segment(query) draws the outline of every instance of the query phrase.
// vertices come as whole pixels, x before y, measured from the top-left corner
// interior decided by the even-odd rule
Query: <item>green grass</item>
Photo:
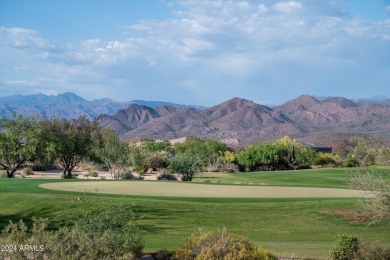
[[[352,173],[359,171],[363,172],[364,168],[320,168],[318,169],[288,171],[257,172],[237,173],[204,173],[196,175],[193,182],[213,183],[224,184],[251,185],[285,186],[306,187],[318,187],[341,188],[348,188],[348,181]],[[374,166],[376,167],[368,167],[373,169],[383,176],[384,179],[390,180],[389,167]]]
[[[390,241],[390,220],[374,225],[351,223],[342,216],[330,213],[330,211],[355,209],[355,199],[314,199],[310,198],[300,199],[275,199],[213,198],[153,197],[86,194],[80,193],[49,190],[40,188],[39,184],[54,182],[79,182],[75,180],[0,179],[0,230],[11,220],[24,219],[30,224],[32,216],[39,217],[48,217],[52,222],[50,229],[58,228],[61,219],[67,218],[76,196],[89,196],[92,202],[99,197],[98,201],[106,203],[119,203],[125,199],[134,203],[138,215],[143,217],[138,223],[147,231],[145,251],[153,251],[165,248],[173,251],[178,247],[183,238],[200,229],[206,231],[224,226],[231,232],[246,236],[253,242],[280,256],[288,256],[326,259],[337,235],[343,233],[348,233],[358,235],[364,239],[372,239],[379,238],[389,245]],[[329,187],[346,188],[347,184],[342,184],[344,171],[337,169],[319,169],[319,170],[296,172],[266,173],[266,179],[274,185],[295,186],[288,183],[288,177],[301,179],[294,181],[302,186]],[[265,173],[243,173],[238,176],[240,182],[256,182],[259,176]],[[221,183],[234,183],[229,174],[222,174],[226,177],[221,179]],[[285,174],[297,174],[289,177]],[[270,176],[274,174],[281,176]]]

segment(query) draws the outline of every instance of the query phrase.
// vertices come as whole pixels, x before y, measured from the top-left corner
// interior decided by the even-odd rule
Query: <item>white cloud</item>
[[[390,5],[389,5],[385,7],[385,9],[386,11],[390,12]]]
[[[302,8],[302,4],[298,2],[292,1],[288,1],[290,2],[281,2],[274,5],[273,8],[278,11],[282,13],[289,14],[301,9]]]
[[[315,86],[314,90],[320,92],[325,88],[331,90],[333,86],[345,85],[350,88],[363,85],[364,79],[377,71],[388,70],[390,58],[388,51],[390,47],[390,20],[371,21],[356,17],[341,15],[338,1],[288,1],[275,4],[271,1],[254,2],[222,1],[194,1],[181,1],[174,5],[176,18],[167,20],[144,20],[126,27],[128,38],[103,40],[102,38],[88,39],[79,43],[63,44],[61,48],[49,48],[52,44],[41,38],[36,31],[20,28],[1,28],[1,36],[5,35],[5,46],[12,49],[24,58],[20,64],[10,54],[4,53],[12,61],[12,67],[28,68],[26,74],[15,74],[4,80],[15,87],[27,84],[36,89],[60,90],[66,88],[80,93],[107,94],[112,98],[123,99],[143,98],[175,101],[195,103],[209,105],[233,96],[263,100],[266,95],[281,96],[282,101],[294,97]],[[292,85],[301,87],[300,91],[294,90]],[[385,82],[384,73],[379,76]],[[276,10],[283,15],[274,15]],[[4,62],[1,71],[8,65]]]
[[[1,45],[6,46],[17,48],[29,48],[33,47],[40,48],[49,48],[55,46],[50,44],[38,36],[38,33],[34,30],[29,29],[25,28],[12,28],[0,27],[0,31]]]

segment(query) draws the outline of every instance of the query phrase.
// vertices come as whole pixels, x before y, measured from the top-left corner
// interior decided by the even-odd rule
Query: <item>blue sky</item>
[[[89,100],[106,97],[122,101],[137,99],[158,100],[209,106],[237,96],[265,104],[279,104],[303,94],[322,96],[344,96],[350,98],[364,98],[382,95],[390,96],[390,0],[334,0],[324,1],[302,0],[287,1],[255,0],[248,1],[152,0],[0,0],[0,96],[37,93],[56,94],[71,91]]]

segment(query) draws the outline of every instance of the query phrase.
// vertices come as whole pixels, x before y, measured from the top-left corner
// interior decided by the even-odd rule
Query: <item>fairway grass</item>
[[[362,191],[330,188],[291,187],[265,186],[252,186],[220,185],[198,184],[187,183],[150,181],[91,181],[89,182],[74,182],[70,183],[60,182],[42,184],[39,186],[46,189],[77,192],[130,195],[144,196],[178,197],[237,198],[337,198],[341,197],[346,198],[355,198],[365,196]]]
[[[306,171],[272,172],[229,174],[200,174],[196,180],[201,183],[190,183],[138,181],[107,181],[24,179],[0,179],[0,233],[10,220],[15,221],[22,219],[30,226],[32,217],[48,218],[50,222],[49,228],[54,230],[62,227],[65,220],[72,216],[73,208],[78,199],[83,202],[87,201],[94,206],[121,204],[124,200],[134,204],[134,210],[139,218],[138,223],[146,232],[144,252],[154,252],[161,249],[176,250],[184,238],[200,230],[204,232],[225,227],[232,233],[248,237],[250,241],[270,251],[278,256],[317,259],[329,259],[329,253],[337,236],[344,233],[356,235],[365,240],[381,239],[385,245],[390,246],[390,219],[380,223],[372,224],[351,222],[338,212],[353,212],[357,210],[356,199],[347,197],[341,198],[286,198],[263,198],[241,197],[232,193],[236,188],[247,196],[250,188],[274,188],[311,187],[334,188],[336,192],[345,191],[349,192],[347,182],[349,178],[348,169],[316,169]],[[126,191],[131,190],[128,185],[135,185],[148,195],[127,195]],[[41,186],[62,184],[74,189],[66,191],[42,188]],[[221,192],[224,188],[229,193],[223,197],[211,197],[207,192]],[[183,194],[173,195],[173,189],[170,185],[180,185]],[[116,194],[104,194],[103,188],[111,186],[111,190],[117,189]],[[184,197],[185,192],[196,192],[200,197]],[[383,178],[389,180],[389,167],[383,169]],[[150,195],[157,192],[171,193],[171,196]],[[113,184],[124,185],[123,192]],[[257,186],[266,183],[273,186]],[[146,184],[159,186],[142,187]],[[207,191],[199,192],[203,186]],[[101,189],[95,185],[102,185]]]

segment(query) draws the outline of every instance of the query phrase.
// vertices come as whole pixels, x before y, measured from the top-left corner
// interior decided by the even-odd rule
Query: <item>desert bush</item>
[[[33,170],[32,172],[32,167],[26,166],[28,167],[24,167],[22,171],[22,175],[26,176],[33,175],[34,175]]]
[[[334,247],[330,253],[332,259],[339,260],[383,260],[390,259],[390,248],[383,245],[380,240],[376,240],[372,242],[360,240],[357,236],[342,234],[336,241]]]
[[[138,180],[143,179],[143,178],[135,176],[134,174],[130,172],[128,172],[124,173],[121,177],[123,179],[134,180]]]
[[[331,258],[335,260],[348,260],[353,259],[357,256],[359,249],[359,238],[356,236],[345,234],[341,234],[335,242],[335,244],[333,248],[330,253]]]
[[[390,217],[390,182],[383,178],[381,174],[375,171],[369,169],[365,169],[365,171],[358,171],[351,174],[351,178],[349,182],[351,188],[359,190],[363,190],[366,194],[372,197],[369,199],[359,199],[357,202],[359,208],[362,214],[363,220],[367,220],[373,222],[382,220]]]
[[[347,156],[347,157],[341,164],[342,167],[355,167],[359,164],[358,163],[357,159],[351,156]]]
[[[315,163],[316,165],[320,165],[323,167],[326,165],[335,165],[338,163],[339,159],[338,155],[327,153],[318,153],[315,159]]]
[[[297,169],[297,170],[306,169],[311,169],[312,168],[310,164],[302,164],[298,166]]]
[[[47,229],[48,223],[48,219],[39,219],[33,218],[33,225],[29,230],[22,220],[17,223],[10,222],[5,228],[0,239],[0,244],[5,245],[13,245],[17,246],[16,250],[1,251],[0,254],[0,259],[130,259],[134,258],[136,254],[140,255],[139,250],[142,252],[143,240],[133,241],[134,237],[131,233],[117,235],[110,226],[101,232],[88,232],[81,222],[77,222],[71,227],[65,227],[61,228],[57,231],[51,231]],[[20,245],[34,245],[37,250],[20,250]],[[138,250],[133,250],[135,246]]]
[[[50,166],[43,164],[33,164],[32,166],[32,170],[35,171],[45,171],[49,169],[50,167]]]
[[[235,260],[254,259],[258,260],[277,259],[272,254],[262,249],[261,250],[250,242],[247,238],[228,233],[226,229],[221,229],[207,233],[193,234],[184,240],[180,248],[176,251],[175,255],[176,259],[190,259],[205,260],[212,259]]]
[[[153,259],[160,260],[170,260],[172,255],[173,254],[169,252],[169,251],[165,249],[162,249],[157,251],[151,255],[155,258]]]
[[[87,170],[87,172],[83,174],[87,174],[87,178],[89,176],[94,177],[98,177],[99,174],[98,173],[95,167],[88,167]]]
[[[162,169],[158,175],[157,178],[159,180],[177,180],[176,176],[169,172],[170,171],[166,169]]]
[[[390,247],[387,247],[382,244],[380,240],[376,240],[372,242],[361,241],[359,245],[359,253],[357,257],[355,258],[358,260],[381,260],[390,259]]]
[[[4,170],[0,171],[0,178],[6,178],[7,176],[7,175],[6,171],[2,171]]]

